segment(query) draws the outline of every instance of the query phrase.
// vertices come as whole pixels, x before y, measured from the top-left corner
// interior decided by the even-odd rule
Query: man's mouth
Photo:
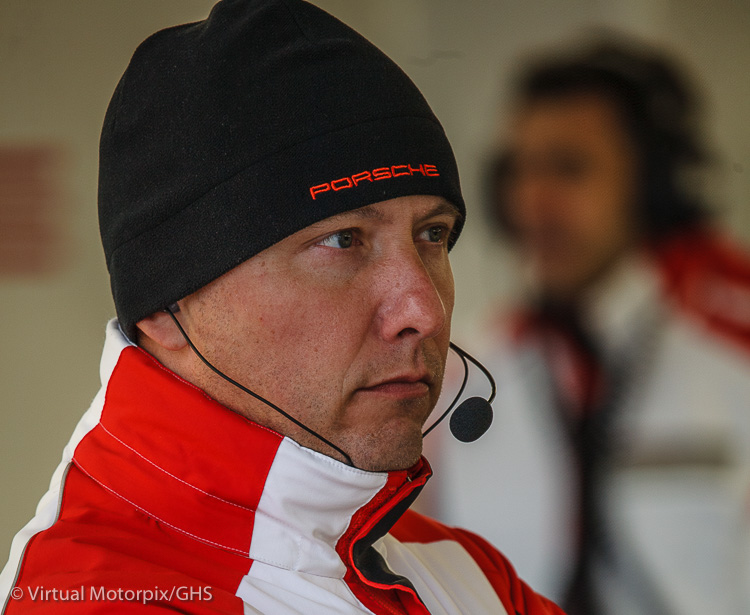
[[[423,373],[406,373],[386,378],[368,386],[360,388],[359,391],[368,394],[372,394],[395,399],[411,399],[425,396],[429,393],[431,385],[431,377],[425,372]]]

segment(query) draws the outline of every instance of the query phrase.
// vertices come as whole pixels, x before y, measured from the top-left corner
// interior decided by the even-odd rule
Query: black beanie
[[[329,216],[402,195],[441,195],[465,215],[455,160],[444,131],[416,86],[391,60],[352,29],[320,9],[300,0],[221,0],[206,20],[158,31],[139,46],[116,89],[104,120],[100,148],[99,221],[115,305],[122,329],[135,340],[135,322],[192,293],[249,258],[299,230]]]

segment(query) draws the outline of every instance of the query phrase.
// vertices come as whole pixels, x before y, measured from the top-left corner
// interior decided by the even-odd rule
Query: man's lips
[[[386,379],[369,386],[358,389],[358,392],[370,394],[374,394],[397,399],[405,399],[421,397],[429,393],[431,380],[428,374],[407,374]]]

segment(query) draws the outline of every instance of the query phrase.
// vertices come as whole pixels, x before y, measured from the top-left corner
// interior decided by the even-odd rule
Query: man
[[[439,395],[449,343],[454,286],[447,252],[460,233],[465,211],[453,155],[441,127],[416,87],[390,60],[352,30],[315,7],[299,0],[222,0],[205,21],[160,31],[139,46],[108,108],[101,140],[99,209],[101,231],[119,320],[109,323],[101,371],[103,388],[81,421],[35,517],[17,536],[0,582],[3,613],[133,612],[230,613],[548,614],[561,611],[524,585],[501,555],[478,536],[437,523],[407,510],[432,472],[422,456],[422,428]]]
[[[458,451],[446,442],[436,468],[446,495],[440,518],[482,531],[511,556],[522,575],[562,604],[568,613],[688,615],[709,612],[738,614],[750,611],[750,508],[750,264],[746,256],[710,226],[706,211],[686,180],[706,158],[696,132],[694,96],[670,62],[656,52],[610,41],[541,59],[521,73],[507,146],[492,172],[490,214],[516,245],[530,277],[532,289],[525,309],[511,317],[499,319],[487,363],[497,377],[503,429],[495,429],[474,448]],[[498,487],[494,492],[470,470],[491,460]]]

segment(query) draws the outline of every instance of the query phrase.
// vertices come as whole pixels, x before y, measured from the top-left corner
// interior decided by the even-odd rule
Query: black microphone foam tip
[[[460,404],[453,413],[450,420],[450,430],[454,437],[460,441],[465,442],[473,442],[482,436],[489,428],[493,419],[493,411],[490,404],[486,399],[479,397],[471,397]]]

